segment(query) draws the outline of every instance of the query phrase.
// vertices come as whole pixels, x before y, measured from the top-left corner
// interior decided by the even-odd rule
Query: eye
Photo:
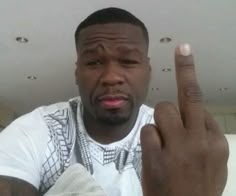
[[[122,59],[121,58],[120,63],[123,67],[130,68],[135,68],[139,63],[140,65],[140,62],[136,60],[130,59]]]
[[[130,59],[121,59],[120,62],[121,64],[126,65],[133,65],[138,64],[140,63],[136,60]]]
[[[91,66],[99,65],[103,64],[101,60],[95,59],[97,60],[92,60],[87,62],[86,65]]]

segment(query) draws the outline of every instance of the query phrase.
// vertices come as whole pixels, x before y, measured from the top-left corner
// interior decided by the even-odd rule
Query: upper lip
[[[127,100],[128,98],[128,96],[123,94],[105,94],[103,95],[102,95],[98,97],[98,101],[109,100],[116,99],[120,99]]]

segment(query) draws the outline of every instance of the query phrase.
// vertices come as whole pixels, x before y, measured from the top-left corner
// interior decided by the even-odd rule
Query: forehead
[[[81,30],[80,34],[79,35],[79,40],[77,40],[77,49],[81,51],[82,50],[87,48],[100,42],[102,42],[110,44],[120,44],[129,46],[133,46],[145,49],[147,49],[147,44],[146,44],[143,32],[141,28],[137,26],[131,24],[121,23],[109,23],[111,24],[106,24],[92,25]]]

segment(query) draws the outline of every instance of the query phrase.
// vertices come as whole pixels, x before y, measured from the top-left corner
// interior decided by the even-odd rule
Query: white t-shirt
[[[153,123],[153,109],[142,104],[135,125],[129,134],[121,140],[107,145],[101,144],[93,140],[87,133],[84,127],[82,116],[82,106],[80,98],[78,97],[67,102],[59,103],[38,108],[32,112],[17,119],[0,134],[0,175],[15,177],[27,181],[40,190],[41,193],[45,193],[56,181],[65,170],[71,165],[78,162],[84,165],[84,166],[101,186],[109,196],[119,196],[142,195],[140,180],[141,170],[141,158],[140,135],[141,128],[146,124]]]

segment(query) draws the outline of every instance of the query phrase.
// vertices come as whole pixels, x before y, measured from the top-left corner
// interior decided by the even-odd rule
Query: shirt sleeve
[[[48,129],[45,123],[41,114],[40,109],[34,111],[21,117],[16,120],[0,133],[0,175],[8,176],[18,178],[28,182],[38,189],[40,184],[40,176],[41,168],[47,145]]]

